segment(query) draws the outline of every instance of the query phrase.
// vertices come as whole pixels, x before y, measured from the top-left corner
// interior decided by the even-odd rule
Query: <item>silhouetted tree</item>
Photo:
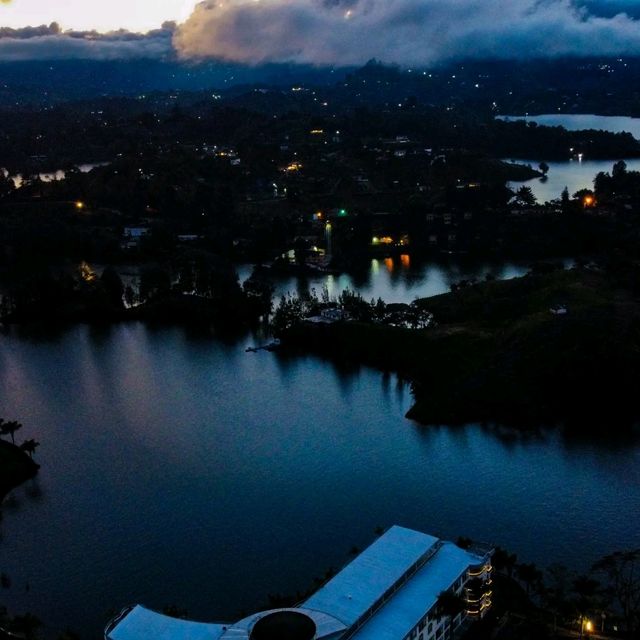
[[[33,454],[35,453],[35,449],[41,444],[33,439],[31,439],[24,442],[20,445],[20,449],[28,453],[31,458],[33,458]]]
[[[629,551],[617,552],[606,556],[594,564],[593,571],[607,578],[607,584],[605,588],[605,593],[610,596],[620,609],[626,624],[628,636],[634,639],[640,628],[640,548]]]
[[[12,440],[13,444],[15,444],[15,432],[22,428],[22,424],[16,421],[5,421],[0,418],[0,435],[10,435]]]
[[[525,584],[527,595],[529,595],[532,586],[541,580],[542,574],[540,570],[532,563],[522,563],[516,567],[517,577]]]

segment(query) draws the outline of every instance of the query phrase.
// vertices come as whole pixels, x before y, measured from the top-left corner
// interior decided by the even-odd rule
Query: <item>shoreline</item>
[[[284,353],[314,353],[333,361],[370,366],[385,372],[396,372],[411,381],[414,403],[405,416],[424,425],[494,424],[519,429],[528,429],[555,426],[568,432],[601,433],[603,421],[615,406],[617,433],[632,433],[640,418],[631,382],[640,374],[640,346],[635,328],[640,322],[640,304],[633,292],[609,275],[575,269],[568,271],[476,284],[458,291],[416,301],[416,306],[432,313],[438,325],[428,329],[405,329],[372,322],[338,322],[318,326],[303,322],[286,329],[281,336]],[[563,305],[564,312],[557,314],[556,305]]]

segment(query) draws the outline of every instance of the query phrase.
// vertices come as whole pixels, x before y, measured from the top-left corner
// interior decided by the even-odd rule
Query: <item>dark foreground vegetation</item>
[[[0,417],[0,504],[8,492],[12,489],[35,475],[40,467],[33,460],[33,455],[39,443],[32,439],[26,440],[19,445],[15,445],[15,433],[22,429],[22,424],[15,420],[7,421]],[[1,438],[10,436],[11,442]]]
[[[515,280],[460,284],[450,293],[404,305],[369,304],[356,296],[343,310],[350,319],[328,323],[314,323],[296,320],[290,303],[282,302],[276,313],[284,349],[310,351],[345,362],[361,363],[399,372],[413,381],[415,404],[407,416],[425,424],[455,424],[485,422],[527,426],[562,424],[566,427],[591,431],[612,436],[610,418],[614,414],[616,429],[624,429],[640,417],[635,388],[640,370],[640,269],[636,263],[624,262],[601,266],[593,264],[568,270],[548,266]],[[390,310],[402,313],[404,323],[384,321]]]

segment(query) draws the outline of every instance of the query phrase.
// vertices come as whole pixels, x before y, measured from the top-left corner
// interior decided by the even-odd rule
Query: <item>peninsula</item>
[[[429,313],[432,320],[426,328],[395,327],[381,320],[380,302],[362,313],[362,299],[359,319],[324,323],[292,322],[281,334],[284,350],[314,352],[348,364],[364,364],[388,371],[397,371],[411,380],[415,401],[407,416],[424,424],[457,424],[481,422],[528,427],[557,424],[597,433],[605,423],[600,419],[615,413],[617,425],[631,425],[639,416],[633,385],[640,371],[640,306],[633,283],[637,281],[637,266],[629,263],[604,266],[590,265],[582,268],[534,270],[520,279],[457,284],[452,292],[407,304],[407,313]]]

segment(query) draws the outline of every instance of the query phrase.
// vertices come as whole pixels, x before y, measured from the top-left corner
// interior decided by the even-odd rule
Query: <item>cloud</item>
[[[173,42],[179,56],[188,59],[216,58],[254,64],[265,62],[293,62],[317,64],[356,65],[373,58],[410,65],[425,65],[448,59],[474,57],[511,59],[568,55],[614,55],[640,53],[640,21],[618,10],[623,7],[631,8],[638,3],[628,0],[362,0],[206,0],[197,5],[191,17],[175,31]]]
[[[581,0],[580,5],[586,8],[595,15],[606,17],[611,17],[623,13],[635,19],[640,19],[640,3],[636,0]]]
[[[143,58],[162,58],[173,54],[172,39],[175,28],[175,23],[166,23],[159,29],[143,34],[120,30],[107,33],[99,33],[95,31],[62,31],[57,23],[17,29],[0,27],[0,62],[31,60],[88,59],[107,60]]]

